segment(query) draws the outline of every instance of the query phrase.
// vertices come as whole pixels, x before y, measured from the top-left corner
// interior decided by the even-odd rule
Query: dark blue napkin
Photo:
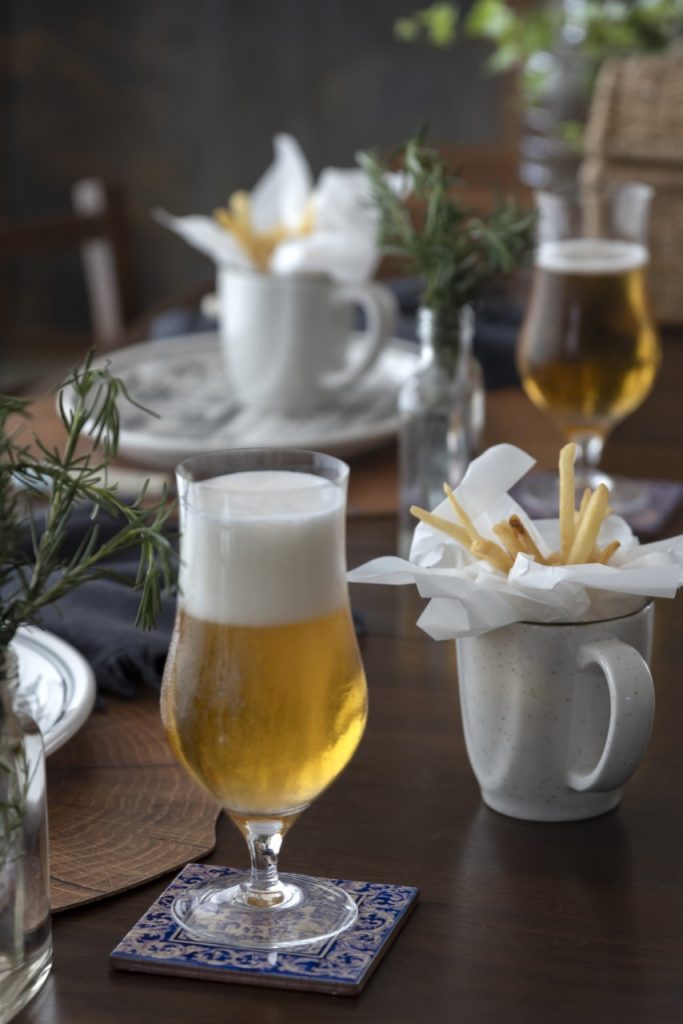
[[[162,598],[163,607],[154,629],[147,631],[134,627],[140,595],[124,583],[111,580],[91,580],[53,605],[47,607],[41,615],[38,625],[66,640],[84,655],[95,673],[98,692],[115,694],[126,698],[135,696],[140,685],[159,690],[175,614],[175,596]],[[117,572],[128,578],[131,585],[135,579],[138,565],[134,558],[114,563]]]
[[[98,692],[133,698],[140,685],[159,689],[175,614],[175,593],[162,597],[162,609],[155,628],[148,632],[135,627],[140,594],[132,589],[137,573],[138,562],[135,549],[102,562],[123,579],[94,579],[85,583],[58,602],[43,609],[35,624],[65,639],[84,655],[96,675]],[[86,530],[92,525],[88,508],[78,508],[71,514],[63,550],[66,558],[75,552]],[[97,516],[101,541],[111,537],[120,529],[121,523],[105,513]],[[3,588],[1,596],[5,597],[14,589],[11,583]]]

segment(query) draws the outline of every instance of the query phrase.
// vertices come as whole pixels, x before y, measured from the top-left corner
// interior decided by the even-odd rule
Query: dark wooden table
[[[368,633],[361,644],[370,690],[370,720],[360,750],[341,778],[304,814],[285,844],[281,867],[305,873],[418,885],[420,904],[361,996],[352,999],[109,971],[108,952],[160,892],[167,878],[54,918],[54,969],[43,991],[16,1020],[22,1024],[93,1024],[251,1021],[284,1022],[355,1020],[369,1022],[461,1021],[465,1024],[609,1024],[665,1024],[683,1021],[683,719],[683,599],[657,602],[653,671],[658,699],[654,734],[643,764],[629,783],[620,809],[594,821],[557,825],[524,823],[500,816],[483,806],[465,753],[458,707],[453,644],[432,642],[414,627],[422,602],[407,588],[354,587],[353,607],[365,617]],[[683,348],[673,355],[652,399],[618,431],[608,451],[608,468],[677,478],[683,475],[683,418],[680,414]],[[490,402],[492,440],[516,440],[549,452],[548,426],[515,397],[501,395]],[[395,549],[394,518],[365,514],[349,521],[350,565]],[[244,842],[228,822],[221,819],[212,863],[245,866]],[[683,532],[683,515],[678,515],[666,532]]]

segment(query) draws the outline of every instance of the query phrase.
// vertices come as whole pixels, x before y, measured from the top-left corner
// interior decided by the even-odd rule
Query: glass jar
[[[422,307],[418,312],[418,333],[421,349],[421,359],[413,374],[403,384],[399,393],[399,467],[400,473],[399,552],[407,557],[415,524],[409,510],[412,504],[431,510],[444,499],[443,484],[445,480],[453,487],[458,485],[478,448],[484,423],[485,399],[482,367],[472,354],[474,319],[471,308],[465,307],[453,315]]]
[[[46,802],[45,760],[41,734],[33,720],[13,710],[13,695],[18,687],[18,664],[16,655],[10,648],[0,649],[0,1024],[10,1021],[41,987],[49,973],[52,959]]]

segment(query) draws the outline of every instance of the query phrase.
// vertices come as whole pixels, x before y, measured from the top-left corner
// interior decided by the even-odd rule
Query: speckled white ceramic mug
[[[620,800],[622,787],[638,765],[650,737],[654,713],[654,690],[649,667],[654,605],[649,602],[636,611],[617,618],[593,622],[552,624],[517,623],[477,636],[456,640],[461,709],[467,750],[485,802],[495,810],[513,817],[538,821],[567,821],[593,817],[613,809]]]

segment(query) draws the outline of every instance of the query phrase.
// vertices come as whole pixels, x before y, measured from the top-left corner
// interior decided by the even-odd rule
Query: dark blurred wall
[[[350,166],[359,147],[392,147],[428,118],[435,140],[476,142],[495,139],[502,125],[500,84],[480,77],[481,49],[472,43],[458,47],[457,54],[397,43],[391,34],[394,19],[417,6],[407,0],[81,0],[3,0],[2,13],[1,174],[0,217],[19,218],[59,213],[68,208],[70,183],[83,176],[98,175],[124,188],[132,220],[135,268],[143,307],[163,300],[211,273],[209,262],[154,224],[148,213],[157,204],[177,213],[210,212],[238,187],[250,187],[271,160],[271,135],[283,129],[297,135],[316,172],[326,165]],[[5,274],[4,322],[41,321],[68,328],[83,325],[88,317],[77,254],[29,259]]]

